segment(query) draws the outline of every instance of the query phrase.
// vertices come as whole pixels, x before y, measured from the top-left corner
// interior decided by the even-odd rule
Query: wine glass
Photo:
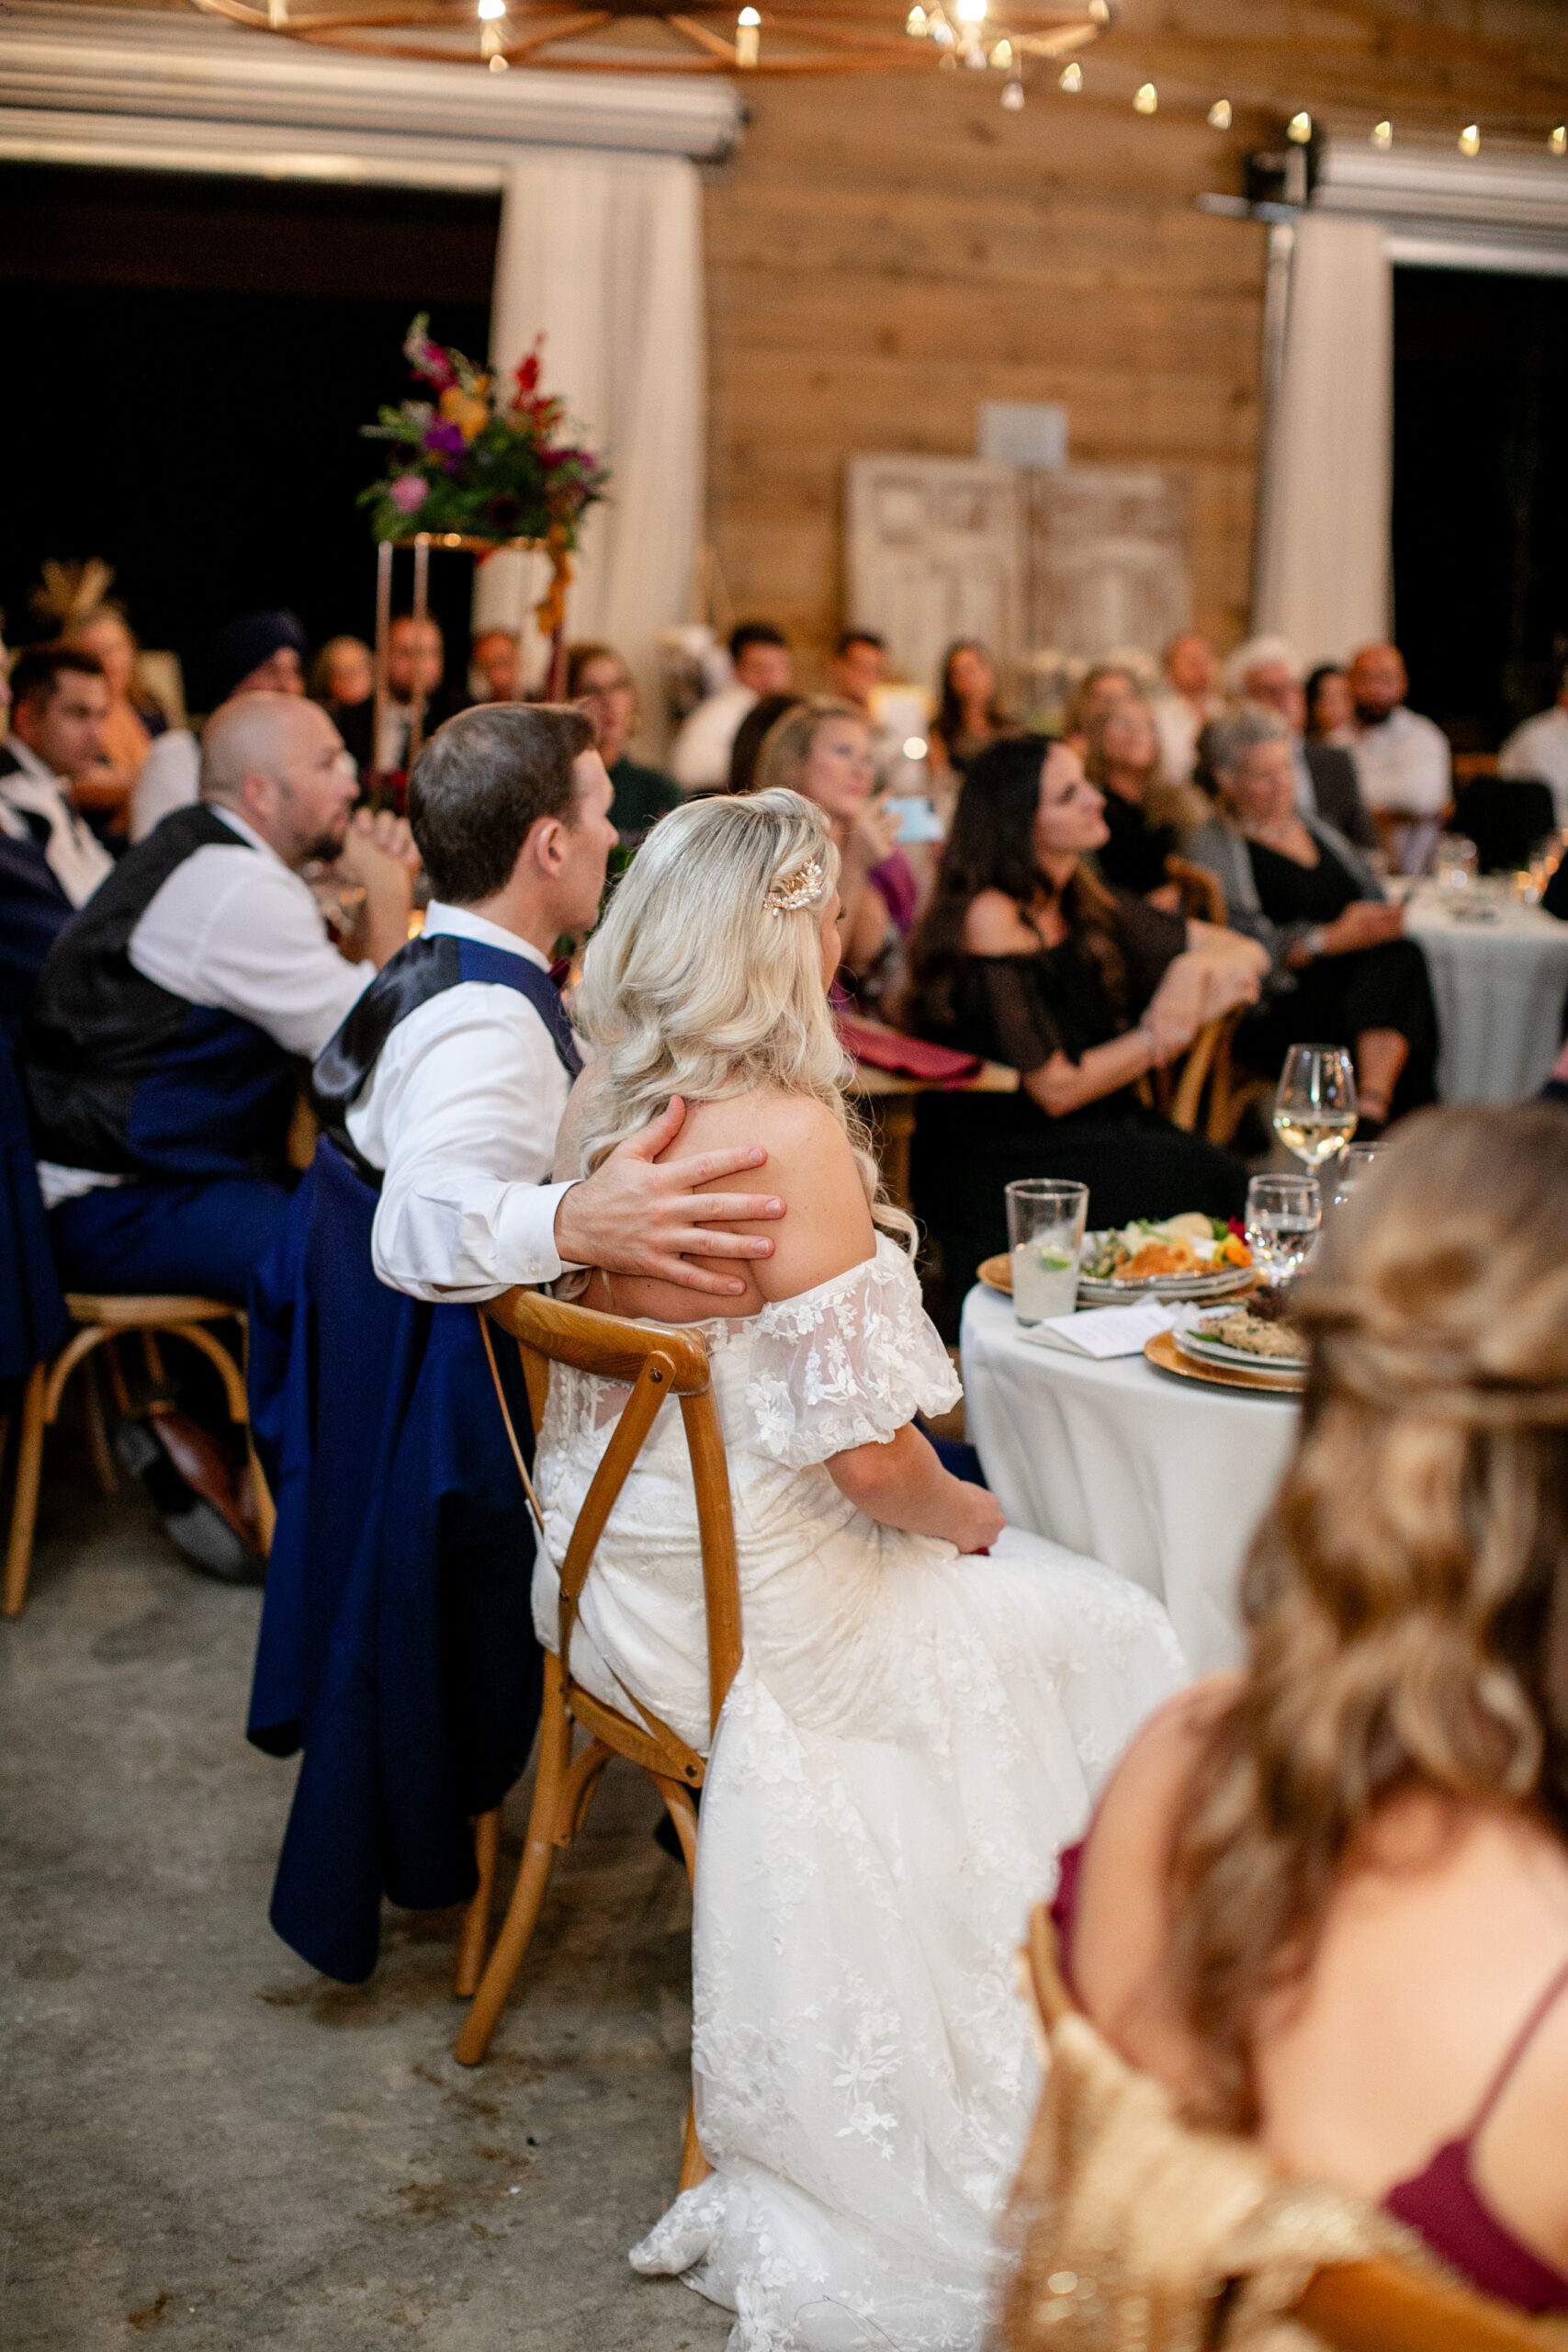
[[[1348,1145],[1335,1162],[1329,1182],[1327,1208],[1337,1211],[1346,1206],[1360,1182],[1368,1175],[1382,1155],[1383,1148],[1379,1142]]]
[[[1359,1104],[1351,1055],[1338,1046],[1297,1045],[1289,1048],[1278,1084],[1272,1116],[1273,1130],[1289,1150],[1311,1171],[1343,1149],[1356,1130]]]
[[[1247,1188],[1244,1235],[1254,1263],[1271,1286],[1290,1281],[1310,1256],[1322,1224],[1322,1194],[1316,1180],[1309,1176],[1267,1175],[1251,1178]]]

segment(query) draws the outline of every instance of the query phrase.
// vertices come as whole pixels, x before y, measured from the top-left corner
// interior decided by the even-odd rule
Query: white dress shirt
[[[40,845],[54,877],[74,908],[81,908],[113,868],[114,860],[73,807],[68,784],[53,773],[32,748],[12,734],[5,745],[18,763],[18,771],[0,776],[0,828],[15,839],[34,839],[37,835],[28,818],[41,819],[49,830]]]
[[[1372,809],[1389,809],[1428,818],[1440,817],[1451,797],[1451,755],[1448,740],[1432,721],[1401,705],[1384,721],[1370,727],[1358,724],[1354,729],[1353,747],[1365,802]]]
[[[214,811],[238,836],[233,844],[205,843],[183,861],[156,891],[130,934],[127,958],[139,974],[192,1004],[227,1011],[257,1025],[288,1054],[314,1058],[376,974],[374,963],[350,964],[333,948],[310,888],[237,813],[214,804]],[[122,1178],[101,1171],[63,1168],[39,1163],[46,1207]]]
[[[514,1285],[553,1281],[565,1270],[553,1237],[556,1211],[569,1185],[551,1182],[557,1135],[572,1084],[540,1014],[521,991],[499,983],[463,982],[423,1004],[394,1028],[345,1123],[355,1149],[386,1174],[372,1232],[376,1275],[390,1287],[434,1302],[486,1300]],[[436,901],[428,910],[423,936],[449,935],[478,941],[547,968],[547,957],[514,934],[466,910]]]
[[[731,750],[739,726],[759,699],[754,690],[735,683],[698,705],[682,725],[670,750],[669,769],[684,792],[721,790],[728,786]]]
[[[1534,778],[1546,782],[1552,789],[1558,827],[1568,827],[1568,710],[1559,704],[1522,723],[1506,740],[1498,756],[1498,775],[1510,779]]]
[[[1166,781],[1176,786],[1191,780],[1196,764],[1198,737],[1206,721],[1220,715],[1224,707],[1222,701],[1209,696],[1200,709],[1185,695],[1169,689],[1156,694],[1148,706],[1160,748],[1160,771]]]
[[[199,747],[196,737],[189,729],[170,729],[154,741],[133,786],[130,804],[130,836],[133,844],[143,840],[172,809],[195,803],[199,797]]]

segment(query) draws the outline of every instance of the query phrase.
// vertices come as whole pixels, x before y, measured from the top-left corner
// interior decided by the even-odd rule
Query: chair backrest
[[[1226,901],[1221,878],[1212,869],[1173,854],[1165,860],[1168,876],[1178,884],[1182,915],[1224,928],[1227,920]]]
[[[712,1393],[706,1346],[696,1329],[645,1324],[551,1299],[520,1287],[489,1303],[483,1312],[519,1343],[536,1430],[542,1427],[551,1363],[629,1386],[630,1394],[585,1497],[559,1569],[559,1660],[569,1699],[572,1693],[569,1646],[581,1597],[600,1536],[663,1403],[672,1396],[679,1400],[694,1477],[704,1572],[711,1725],[714,1729],[741,1657],[741,1624],[734,1528],[722,1430]],[[676,1750],[685,1746],[627,1692],[639,1716]]]
[[[1292,2307],[1291,2316],[1336,2352],[1562,2352],[1567,2338],[1560,2324],[1535,2320],[1481,2293],[1386,2256],[1320,2267]],[[1028,1984],[1038,2020],[1046,2034],[1076,2007],[1061,1973],[1055,1929],[1048,1908],[1040,1904],[1030,1916],[1026,1953]]]

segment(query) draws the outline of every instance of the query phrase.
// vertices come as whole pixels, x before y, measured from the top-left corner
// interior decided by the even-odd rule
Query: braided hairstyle
[[[1568,1114],[1551,1104],[1426,1112],[1409,1122],[1325,1238],[1321,1264],[1295,1296],[1310,1348],[1307,1396],[1298,1447],[1243,1575],[1250,1666],[1237,1695],[1207,1734],[1171,1852],[1172,1971],[1178,2001],[1206,2058],[1206,2119],[1246,2130],[1258,2120],[1250,2048],[1261,2004],[1310,1968],[1332,1893],[1355,1843],[1384,1799],[1419,1785],[1462,1803],[1528,1807],[1568,1840]]]

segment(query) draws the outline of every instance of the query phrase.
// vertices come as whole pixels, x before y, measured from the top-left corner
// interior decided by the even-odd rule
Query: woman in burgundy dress
[[[1308,1403],[1296,1454],[1245,1570],[1246,1670],[1194,1685],[1145,1728],[1116,1773],[1083,1846],[1065,1854],[1055,1909],[1065,1958],[1079,2004],[1125,2058],[1173,2089],[1189,2119],[1249,2134],[1283,2172],[1308,2175],[1383,2206],[1481,2290],[1533,2312],[1568,2312],[1568,1114],[1544,1104],[1418,1114],[1337,1221],[1295,1306],[1311,1341]]]

